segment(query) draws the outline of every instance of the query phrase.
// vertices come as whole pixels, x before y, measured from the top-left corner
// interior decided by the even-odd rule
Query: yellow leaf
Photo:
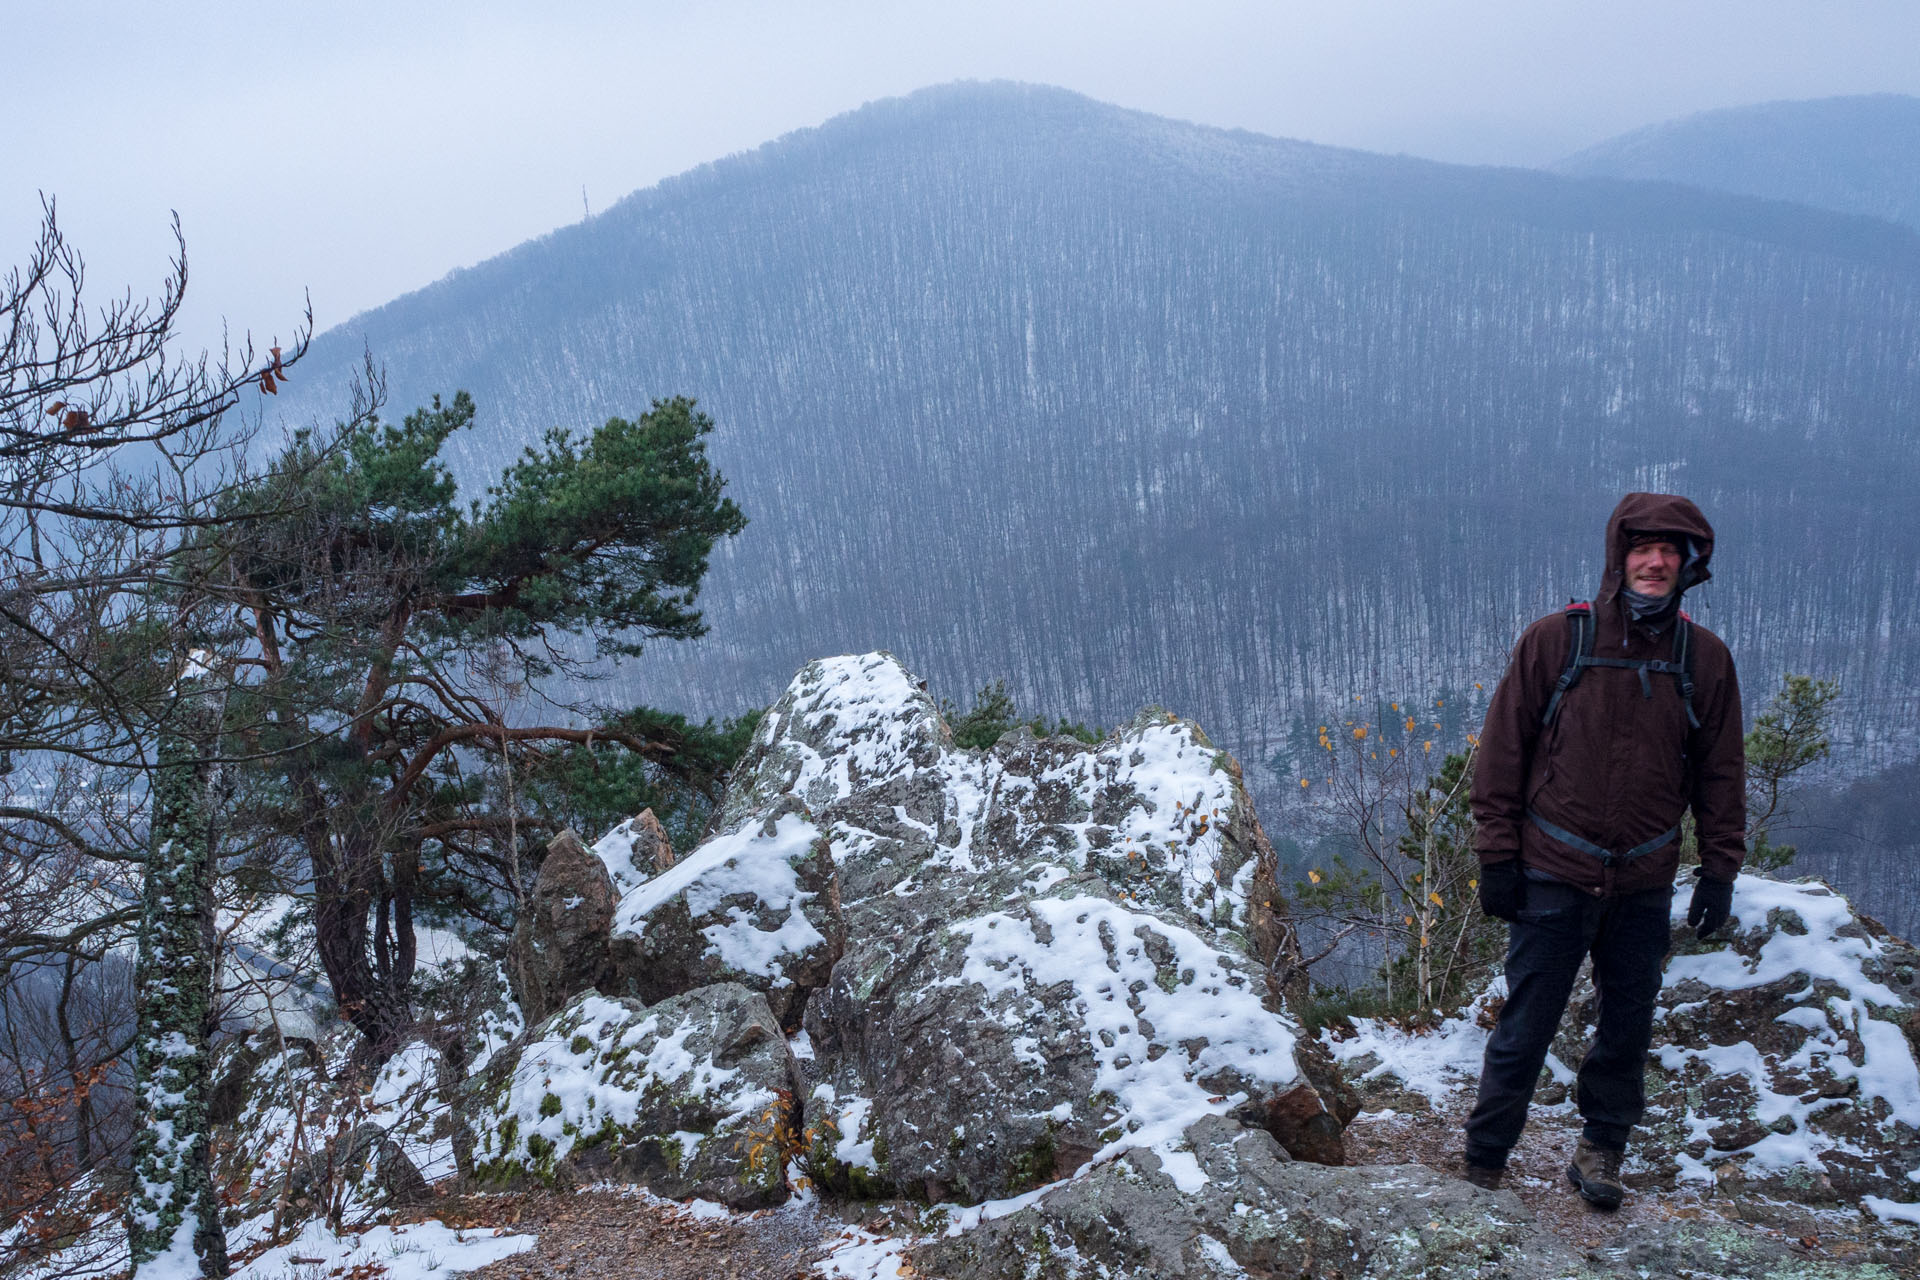
[[[1443,899],[1435,892],[1430,891],[1427,898],[1436,906],[1444,906]]]
[[[1469,890],[1477,890],[1477,879],[1470,879],[1468,882],[1468,886]]]
[[[1423,745],[1423,749],[1426,753],[1430,753],[1433,745],[1432,740],[1426,740]]]
[[[1321,878],[1320,873],[1316,870],[1310,869],[1309,874],[1310,881],[1316,884],[1320,882]]]
[[[1308,779],[1303,778],[1299,781],[1302,788],[1306,788],[1310,785]]]
[[[1362,725],[1357,727],[1353,731],[1353,737],[1358,740],[1367,738],[1368,730],[1366,726]]]
[[[1413,923],[1413,917],[1409,915],[1404,917],[1404,922],[1407,926],[1411,926]]]
[[[1398,753],[1397,749],[1390,748],[1389,753],[1389,758],[1397,758]]]

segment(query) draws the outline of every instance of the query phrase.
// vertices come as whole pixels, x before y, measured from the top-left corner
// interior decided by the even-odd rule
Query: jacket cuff
[[[1703,850],[1701,863],[1696,872],[1700,878],[1716,880],[1725,883],[1732,883],[1737,879],[1744,859],[1731,857],[1723,852]]]

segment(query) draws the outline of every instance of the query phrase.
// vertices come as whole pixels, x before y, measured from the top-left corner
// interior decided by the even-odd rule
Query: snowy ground
[[[390,1280],[435,1280],[475,1270],[534,1247],[538,1240],[531,1234],[510,1234],[499,1228],[452,1229],[435,1219],[423,1222],[391,1226],[374,1226],[360,1232],[333,1233],[321,1223],[311,1222],[293,1241],[269,1249],[235,1271],[231,1280],[322,1280],[326,1277],[353,1275],[356,1280],[383,1275]]]

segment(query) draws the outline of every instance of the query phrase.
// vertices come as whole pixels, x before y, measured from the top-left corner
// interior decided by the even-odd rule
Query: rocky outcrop
[[[1623,1214],[1606,1247],[1576,1255],[1510,1193],[1486,1194],[1432,1167],[1340,1167],[1352,1147],[1395,1162],[1452,1150],[1498,992],[1434,1031],[1352,1020],[1343,1039],[1308,1042],[1286,1004],[1301,967],[1265,840],[1235,765],[1192,724],[1153,710],[1098,743],[1012,731],[986,751],[957,750],[931,699],[892,657],[874,654],[811,663],[764,718],[723,803],[716,835],[677,860],[648,814],[620,826],[589,851],[564,838],[550,852],[512,958],[515,990],[542,1021],[477,1027],[457,1056],[410,1043],[370,1083],[342,1078],[326,1050],[233,1052],[219,1114],[234,1119],[223,1177],[253,1211],[289,1190],[314,1207],[346,1199],[369,1212],[417,1200],[458,1168],[483,1187],[565,1187],[616,1180],[747,1209],[784,1200],[792,1160],[829,1195],[925,1199],[910,1254],[918,1273],[948,1277],[1533,1276],[1589,1274],[1813,1275],[1837,1207],[1862,1207],[1892,1234],[1919,1218],[1908,1173],[1920,1167],[1920,1073],[1914,1049],[1920,953],[1855,915],[1824,886],[1740,879],[1732,929],[1703,945],[1677,925],[1650,1077],[1651,1107],[1626,1169],[1635,1200],[1679,1191],[1653,1215]],[[1577,997],[1513,1183],[1542,1215],[1540,1168],[1563,1196],[1550,1128],[1573,1140],[1566,1064],[1579,1061],[1589,992]],[[1358,1078],[1401,1077],[1392,1105],[1435,1122],[1423,1147],[1384,1110],[1345,1133],[1356,1102],[1334,1059]],[[1877,1262],[1898,1249],[1863,1232],[1853,1258]],[[1784,1223],[1793,1212],[1772,1240],[1737,1223]]]
[[[1788,1220],[1780,1206],[1823,1212],[1856,1208],[1886,1222],[1920,1222],[1920,953],[1853,909],[1819,881],[1780,882],[1743,874],[1735,884],[1733,923],[1704,942],[1684,923],[1688,894],[1675,895],[1673,931],[1647,1072],[1647,1110],[1630,1143],[1625,1180],[1635,1195],[1677,1194],[1752,1221]],[[1470,1107],[1484,1047],[1505,990],[1498,981],[1461,1016],[1419,1033],[1361,1017],[1325,1034],[1330,1049],[1381,1107],[1463,1116]],[[1579,1124],[1573,1083],[1598,1012],[1590,977],[1581,976],[1541,1081],[1525,1146],[1561,1126],[1569,1147]]]
[[[235,1213],[242,1219],[273,1211],[278,1203],[294,1213],[334,1213],[347,1217],[415,1206],[434,1197],[433,1181],[453,1173],[446,1100],[432,1089],[433,1054],[422,1041],[408,1042],[370,1077],[354,1053],[362,1044],[359,1034],[342,1021],[317,1040],[278,1039],[266,1033],[227,1042],[220,1050],[222,1104],[215,1116],[214,1173]]]
[[[1723,936],[1700,942],[1684,924],[1685,894],[1676,897],[1674,952],[1668,963],[1649,1076],[1649,1104],[1645,1135],[1635,1143],[1639,1159],[1659,1183],[1699,1182],[1804,1203],[1915,1200],[1911,1171],[1920,1170],[1920,953],[1852,910],[1844,899],[1820,882],[1783,883],[1743,875],[1736,884],[1735,923]],[[1555,1054],[1573,1066],[1584,1054],[1593,1014],[1579,992]]]
[[[534,883],[528,905],[517,920],[509,948],[507,970],[512,991],[528,1025],[542,1021],[576,995],[606,982],[609,970],[609,931],[618,899],[606,864],[583,846],[572,830],[565,830],[551,842]]]
[[[1228,1113],[1267,1127],[1297,1156],[1340,1161],[1340,1118],[1313,1083],[1272,973],[1288,934],[1273,903],[1270,864],[1236,766],[1191,724],[1154,711],[1100,745],[1015,731],[986,752],[956,751],[931,699],[890,655],[875,654],[810,663],[764,719],[727,799],[722,821],[749,831],[805,812],[831,854],[842,951],[804,1007],[815,1084],[805,1104],[810,1172],[829,1188],[973,1201],[1016,1193],[1132,1147],[1171,1143],[1198,1116]]]
[[[482,1184],[572,1186],[613,1179],[638,1183],[663,1196],[707,1198],[737,1208],[759,1208],[786,1200],[785,1162],[795,1120],[795,1065],[765,997],[734,983],[699,988],[652,1005],[586,994],[498,1054],[475,1082],[476,1177]]]

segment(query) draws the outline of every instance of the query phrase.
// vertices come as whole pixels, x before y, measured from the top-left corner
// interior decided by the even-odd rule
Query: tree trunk
[[[395,966],[384,956],[376,968],[376,949],[369,920],[377,908],[385,928],[386,908],[380,852],[354,833],[336,831],[321,816],[317,838],[307,841],[315,872],[315,923],[317,948],[341,1013],[362,1034],[367,1057],[381,1064],[404,1044],[415,1023],[410,998],[412,944],[410,913],[405,919],[407,965]]]
[[[91,1093],[94,1081],[89,1070],[82,1065],[70,1016],[75,984],[77,957],[70,952],[65,958],[61,993],[56,1008],[56,1019],[64,1050],[68,1087],[73,1091],[74,1105],[74,1167],[77,1172],[85,1173],[93,1168],[93,1112]]]
[[[135,1276],[144,1269],[174,1275],[192,1264],[209,1280],[226,1276],[231,1268],[210,1168],[208,1106],[211,1077],[208,1040],[214,998],[215,942],[213,883],[216,864],[208,769],[195,741],[177,732],[164,736],[153,784],[150,846],[146,863],[136,969],[135,1095],[139,1118],[126,1220]],[[213,716],[202,710],[193,737],[213,741]]]

